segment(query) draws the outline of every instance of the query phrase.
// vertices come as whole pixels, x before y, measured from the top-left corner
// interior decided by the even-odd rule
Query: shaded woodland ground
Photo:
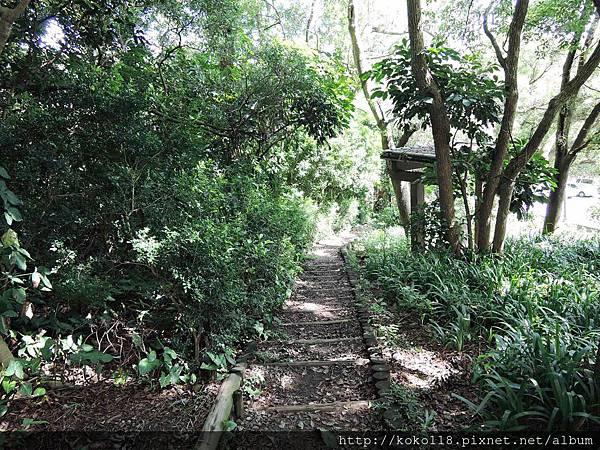
[[[593,225],[585,232],[560,225],[573,177],[598,180],[600,2],[593,0],[517,0],[507,3],[446,0],[425,5],[421,1],[221,0],[114,2],[110,0],[4,0],[0,6],[0,280],[0,430],[176,431],[193,433],[200,430],[229,371],[245,360],[245,417],[232,417],[221,424],[228,430],[388,430],[591,431],[600,423],[600,241]],[[407,168],[410,181],[427,185],[421,206],[380,157],[382,150],[427,146],[434,160],[419,172]],[[546,204],[543,222],[533,228],[531,209]],[[356,234],[343,259],[339,252],[350,229]],[[589,225],[597,222],[598,211],[590,207]]]

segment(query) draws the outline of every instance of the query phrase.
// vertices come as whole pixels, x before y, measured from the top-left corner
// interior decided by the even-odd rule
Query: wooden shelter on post
[[[419,210],[424,204],[425,199],[424,184],[422,181],[424,168],[431,166],[436,162],[435,151],[434,146],[420,146],[416,147],[411,147],[393,148],[382,152],[381,158],[385,160],[388,168],[388,172],[391,178],[395,181],[404,181],[410,183],[410,201],[411,215]],[[411,243],[413,250],[423,247],[424,239],[423,227],[411,220]]]

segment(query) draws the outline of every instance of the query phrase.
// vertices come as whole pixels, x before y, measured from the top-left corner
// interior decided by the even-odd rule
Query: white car
[[[600,188],[595,180],[587,178],[579,178],[572,182],[567,183],[567,192],[569,197],[591,197],[600,195]]]

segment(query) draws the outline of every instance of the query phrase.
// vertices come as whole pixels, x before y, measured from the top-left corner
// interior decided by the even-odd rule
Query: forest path
[[[379,429],[381,421],[373,405],[377,393],[360,323],[358,319],[353,292],[348,280],[340,253],[343,239],[321,242],[313,251],[313,258],[305,264],[305,269],[296,284],[293,295],[284,305],[279,317],[278,335],[268,341],[261,343],[245,374],[245,417],[238,421],[238,430],[267,431],[333,430],[355,431]]]

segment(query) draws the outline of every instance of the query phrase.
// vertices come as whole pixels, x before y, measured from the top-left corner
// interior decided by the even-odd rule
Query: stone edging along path
[[[377,340],[369,323],[369,309],[356,298],[357,276],[349,266],[344,242],[338,241],[319,243],[314,252],[314,258],[305,264],[305,270],[297,282],[292,297],[284,304],[279,316],[278,335],[274,339],[259,343],[254,354],[224,381],[218,397],[202,430],[207,432],[197,448],[208,450],[217,447],[222,428],[235,408],[234,420],[239,431],[315,431],[317,435],[326,431],[374,431],[383,429],[380,408],[375,408],[375,403],[390,390],[390,372],[377,345]],[[307,448],[321,448],[321,443],[305,444]],[[247,442],[248,448],[256,447],[258,442]],[[240,444],[234,448],[247,448]]]
[[[357,311],[362,328],[364,341],[367,346],[371,363],[371,367],[374,372],[374,377],[376,381],[375,385],[377,389],[380,400],[390,391],[390,369],[379,348],[376,336],[374,330],[369,322],[370,315],[368,305],[363,303],[357,295],[359,277],[349,264],[348,257],[348,247],[346,244],[340,251],[344,263],[348,281],[354,292]]]

